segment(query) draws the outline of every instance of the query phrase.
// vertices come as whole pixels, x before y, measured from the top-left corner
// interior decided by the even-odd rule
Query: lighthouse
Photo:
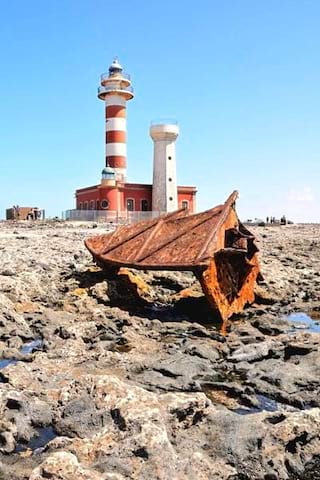
[[[115,58],[109,68],[108,73],[101,74],[101,85],[98,89],[98,98],[105,102],[105,168],[102,172],[103,181],[107,175],[109,180],[114,174],[114,181],[126,182],[127,159],[126,144],[126,102],[134,97],[134,95],[129,75],[125,74],[122,67],[117,58]]]
[[[99,183],[85,187],[76,190],[76,210],[68,212],[68,218],[100,220],[109,221],[115,224],[147,219],[164,212],[169,212],[181,207],[188,209],[191,213],[195,211],[196,187],[192,186],[177,186],[175,141],[179,133],[178,125],[173,122],[153,123],[150,129],[150,134],[154,142],[154,160],[153,183],[132,183],[127,181],[126,123],[126,103],[134,97],[129,75],[125,74],[119,61],[116,57],[109,67],[108,72],[101,75],[100,85],[98,89],[98,98],[104,101],[105,107],[105,159]]]

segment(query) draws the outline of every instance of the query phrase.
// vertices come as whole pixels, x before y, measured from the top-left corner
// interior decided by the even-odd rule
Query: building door
[[[134,211],[134,200],[132,199],[127,199],[127,211]]]
[[[149,206],[148,201],[149,200],[143,199],[141,201],[141,211],[149,211]]]

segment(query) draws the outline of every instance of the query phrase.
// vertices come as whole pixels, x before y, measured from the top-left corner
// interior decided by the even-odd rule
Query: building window
[[[169,182],[172,182],[172,178],[170,176],[168,179]]]
[[[149,211],[149,204],[148,200],[144,199],[142,199],[141,202],[141,211]]]
[[[169,200],[172,201],[173,199],[173,197],[169,197]]]
[[[88,210],[88,202],[84,202],[84,210]]]
[[[187,209],[189,208],[189,201],[187,200],[183,200],[182,203],[182,208]]]
[[[168,159],[171,160],[173,158],[170,156],[168,156]]]
[[[81,201],[79,204],[79,209],[82,210],[82,206],[83,206]]]
[[[90,209],[93,210],[94,210],[94,202],[92,199],[90,202]]]
[[[127,199],[126,203],[127,205],[127,211],[134,211],[134,200],[132,199]]]
[[[109,202],[105,199],[101,201],[101,208],[104,209],[108,209],[109,207]]]
[[[100,203],[98,199],[96,202],[96,210],[99,210],[100,208]]]

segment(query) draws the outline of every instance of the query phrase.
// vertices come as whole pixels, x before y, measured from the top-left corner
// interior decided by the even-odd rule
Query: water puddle
[[[37,436],[33,437],[28,443],[18,443],[15,450],[15,453],[19,453],[24,452],[27,450],[35,451],[44,447],[52,440],[58,436],[58,433],[54,430],[52,426],[48,426],[50,427],[45,427],[37,429]]]
[[[169,309],[173,310],[173,306],[172,305],[158,302],[155,302],[149,306],[146,306],[145,308],[154,312],[160,312],[165,311]]]
[[[236,413],[243,415],[258,413],[263,411],[274,412],[279,410],[279,408],[278,403],[274,400],[265,396],[260,394],[256,394],[256,398],[258,402],[259,402],[257,406],[253,407],[242,407],[232,410]]]
[[[23,345],[20,350],[21,353],[24,354],[30,354],[34,352],[35,351],[40,350],[43,344],[43,340],[39,338]]]
[[[315,318],[312,318],[312,314],[311,312],[311,316],[307,314],[304,312],[296,312],[291,314],[286,318],[290,321],[294,323],[294,327],[295,329],[299,329],[303,331],[314,333],[320,333],[320,322],[316,315],[315,314]],[[314,312],[317,313],[319,312]]]
[[[144,306],[142,310],[140,309],[141,313],[146,315],[148,318],[153,319],[158,319],[164,321],[172,320],[173,316],[173,305],[169,304],[164,304],[156,302],[155,303],[147,305]]]
[[[236,399],[231,397],[223,390],[217,390],[213,388],[210,384],[202,384],[201,387],[201,391],[215,404],[219,404],[224,406],[233,411],[237,408],[238,404],[237,400]]]
[[[259,413],[263,411],[274,412],[279,410],[279,406],[276,401],[264,395],[260,394],[255,395],[256,402],[256,406],[239,406],[239,399],[223,390],[217,390],[213,388],[210,384],[202,384],[202,390],[206,395],[213,403],[217,403],[223,405],[233,412],[242,415],[252,414]]]
[[[37,339],[30,342],[26,343],[21,347],[20,352],[25,355],[27,355],[39,350],[40,350],[43,344],[43,340],[41,339]],[[0,360],[0,370],[5,368],[9,365],[14,365],[20,360],[13,358],[9,359],[4,359]]]
[[[0,360],[0,369],[4,369],[5,368],[9,365],[11,364],[15,364],[18,362],[14,359],[3,359],[5,360]]]

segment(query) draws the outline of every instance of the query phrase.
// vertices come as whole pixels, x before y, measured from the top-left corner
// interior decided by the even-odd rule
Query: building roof
[[[148,189],[152,189],[152,184],[129,183],[128,183],[125,183],[118,186],[118,187],[122,189],[132,189],[139,188]],[[198,189],[194,186],[177,186],[178,193],[183,193],[181,192],[190,193],[196,193]],[[95,185],[78,189],[76,190],[76,194],[81,193],[87,192],[91,190],[97,190],[100,186],[102,184],[97,184],[99,185]],[[103,187],[108,189],[108,186]],[[111,187],[109,188],[113,188],[115,187]]]

